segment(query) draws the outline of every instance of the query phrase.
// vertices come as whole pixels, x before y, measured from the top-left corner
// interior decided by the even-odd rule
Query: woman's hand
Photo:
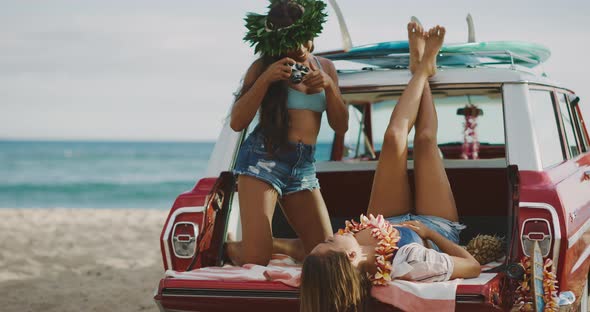
[[[326,73],[322,70],[317,68],[315,63],[313,61],[309,63],[311,67],[311,72],[309,73],[303,78],[302,83],[310,89],[324,89],[324,90],[333,85],[333,81],[331,77]]]
[[[401,223],[400,225],[411,229],[417,233],[421,238],[425,240],[430,239],[431,234],[430,236],[432,230],[427,226],[421,222],[416,220],[409,220],[411,221],[406,221]]]
[[[290,78],[292,69],[291,70],[291,65],[296,63],[294,60],[288,57],[286,57],[272,64],[265,70],[261,76],[269,83],[272,83],[276,81],[283,80],[287,80]]]

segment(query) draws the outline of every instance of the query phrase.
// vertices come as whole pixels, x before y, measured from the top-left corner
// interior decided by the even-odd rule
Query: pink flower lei
[[[398,249],[397,242],[401,239],[398,230],[390,223],[384,219],[382,215],[375,217],[372,214],[367,217],[361,214],[360,219],[360,223],[355,222],[354,220],[346,221],[344,229],[339,229],[337,234],[352,233],[356,233],[367,228],[371,228],[371,236],[378,240],[378,245],[375,249],[375,263],[377,267],[377,273],[368,276],[373,285],[385,285],[392,280],[391,275],[393,269],[391,263],[395,250]]]

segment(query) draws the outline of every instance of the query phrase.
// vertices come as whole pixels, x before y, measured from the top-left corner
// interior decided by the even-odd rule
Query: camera
[[[290,78],[291,82],[295,84],[301,83],[301,82],[305,76],[309,73],[310,69],[302,64],[296,63],[295,64],[291,64],[291,68],[292,70]]]

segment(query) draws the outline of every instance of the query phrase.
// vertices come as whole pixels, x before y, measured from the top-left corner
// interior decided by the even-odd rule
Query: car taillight
[[[183,259],[192,258],[195,252],[198,234],[198,225],[192,222],[179,222],[174,225],[172,233],[172,246],[174,255],[179,258]]]
[[[522,226],[521,235],[523,252],[526,256],[530,256],[530,252],[533,245],[536,240],[538,242],[543,256],[544,257],[548,256],[551,248],[552,236],[549,222],[544,219],[537,218],[535,219],[528,219],[523,222]]]

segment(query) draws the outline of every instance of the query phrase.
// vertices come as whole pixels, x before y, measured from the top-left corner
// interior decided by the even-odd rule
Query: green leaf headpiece
[[[323,24],[326,20],[327,15],[324,11],[326,5],[323,1],[315,0],[293,0],[304,8],[303,15],[293,24],[289,26],[276,29],[270,28],[267,19],[267,15],[263,15],[254,13],[247,13],[245,20],[248,31],[244,37],[244,41],[249,42],[251,46],[255,46],[255,53],[259,53],[270,56],[279,56],[296,49],[308,41],[311,40],[321,33],[323,29]],[[285,0],[270,0],[269,9],[279,2]]]

